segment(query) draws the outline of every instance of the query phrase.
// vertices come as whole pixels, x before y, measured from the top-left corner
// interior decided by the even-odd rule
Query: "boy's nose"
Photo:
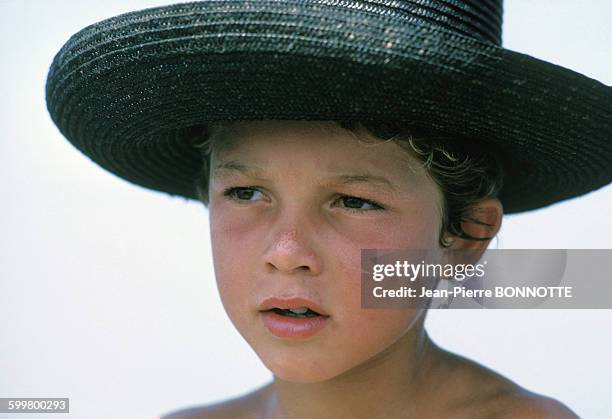
[[[277,270],[286,273],[292,273],[297,271],[306,272],[312,275],[318,274],[321,269],[321,263],[319,258],[302,232],[296,227],[282,229],[273,234],[273,238],[264,255],[264,261],[266,265],[266,269],[270,272]]]

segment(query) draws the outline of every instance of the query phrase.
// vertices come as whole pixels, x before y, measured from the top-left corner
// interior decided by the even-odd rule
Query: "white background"
[[[212,269],[207,212],[204,207],[133,186],[98,168],[69,144],[50,121],[44,102],[44,83],[50,61],[69,36],[88,24],[124,12],[166,3],[161,1],[41,1],[0,0],[0,189],[3,193],[0,223],[0,397],[70,397],[71,418],[147,418],[182,406],[211,402],[240,394],[269,381],[272,377],[230,324],[219,302]],[[430,313],[427,326],[434,339],[441,345],[483,363],[532,390],[560,399],[585,418],[612,418],[612,310],[531,311],[434,311]],[[574,69],[612,86],[612,4],[608,1],[508,0],[505,9],[504,46]],[[612,248],[612,186],[591,194],[527,214],[507,217],[494,248]]]

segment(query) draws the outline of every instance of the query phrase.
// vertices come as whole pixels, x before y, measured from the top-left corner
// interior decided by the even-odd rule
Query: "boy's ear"
[[[473,240],[456,237],[450,238],[452,244],[446,249],[451,250],[468,250],[478,256],[474,263],[480,258],[488,246],[491,240],[498,232],[501,226],[503,215],[503,207],[498,198],[487,198],[480,201],[475,205],[470,217],[473,221],[466,221],[462,223],[462,229],[469,236],[477,238],[490,238],[485,240]]]

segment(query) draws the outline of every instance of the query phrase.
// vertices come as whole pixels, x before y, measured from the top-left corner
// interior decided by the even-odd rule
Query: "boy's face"
[[[361,249],[439,248],[438,240],[441,218],[441,196],[438,188],[415,158],[392,142],[361,143],[348,131],[340,129],[332,130],[333,124],[302,121],[266,121],[236,124],[222,150],[213,156],[211,164],[210,197],[210,224],[215,273],[223,304],[232,322],[266,365],[280,379],[299,382],[314,382],[328,379],[350,370],[390,347],[397,347],[412,326],[422,327],[421,310],[360,309]],[[260,311],[262,302],[269,297],[303,297],[316,302],[329,315],[323,328],[310,337],[280,337],[270,332],[264,322],[264,313]],[[392,186],[383,181],[375,183],[358,178],[337,178],[344,175],[361,175],[366,174],[385,178]],[[223,194],[229,188],[241,188],[229,194]]]

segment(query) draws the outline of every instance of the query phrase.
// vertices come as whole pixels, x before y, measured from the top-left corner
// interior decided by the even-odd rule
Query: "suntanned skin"
[[[496,373],[472,361],[441,349],[430,343],[432,354],[432,365],[427,375],[427,383],[423,383],[423,391],[419,392],[418,401],[406,396],[410,402],[400,403],[395,406],[384,405],[376,406],[369,405],[369,409],[378,412],[373,417],[371,413],[365,413],[356,405],[346,405],[340,413],[318,412],[318,419],[394,419],[398,418],[443,419],[574,419],[579,417],[559,401],[530,392]],[[159,419],[284,419],[313,417],[281,412],[277,407],[274,381],[244,396],[213,405],[183,409],[163,416]],[[369,388],[372,395],[379,395],[375,388]]]
[[[425,333],[426,306],[408,310],[381,309],[367,310],[360,307],[360,249],[432,249],[443,254],[439,244],[441,192],[416,159],[393,143],[361,144],[346,130],[330,130],[330,125],[301,121],[271,121],[236,125],[227,147],[213,157],[211,167],[224,169],[211,176],[210,219],[215,275],[224,307],[236,328],[274,375],[273,382],[242,397],[209,406],[186,409],[165,415],[162,419],[229,418],[293,419],[480,418],[573,418],[577,417],[559,402],[531,393],[476,363],[438,348]],[[287,293],[305,294],[316,299],[330,313],[329,325],[309,340],[297,341],[275,337],[263,326],[259,304],[267,297]],[[477,217],[486,224],[465,224],[464,231],[475,237],[494,237],[499,229],[503,212],[499,199],[487,198],[478,203]],[[396,185],[392,193],[379,186],[349,185],[332,181],[340,173],[358,173],[366,169]],[[337,196],[357,197],[381,204],[381,209],[367,208],[357,213]],[[455,239],[449,248],[485,251],[489,241]],[[227,191],[237,187],[251,190],[247,197],[228,197]],[[249,166],[260,168],[255,171],[231,170]]]

